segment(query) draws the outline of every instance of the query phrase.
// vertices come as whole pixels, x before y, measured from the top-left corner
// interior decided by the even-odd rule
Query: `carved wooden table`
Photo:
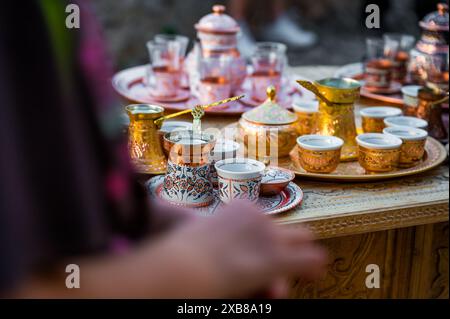
[[[324,279],[313,283],[306,283],[293,280],[290,295],[295,298],[448,298],[449,294],[448,270],[449,218],[449,167],[445,164],[434,170],[424,174],[395,180],[370,183],[328,183],[295,179],[306,195],[301,207],[276,217],[276,222],[294,227],[303,224],[312,229],[323,245],[328,249],[330,262],[327,275]],[[332,75],[336,68],[332,67],[300,67],[295,69],[295,73],[311,79],[316,79]],[[221,128],[236,121],[238,117],[220,117],[207,115],[204,120],[204,128],[212,127]],[[380,288],[366,288],[367,275],[366,266],[376,264],[380,271]],[[359,106],[381,104],[377,102],[362,99]]]

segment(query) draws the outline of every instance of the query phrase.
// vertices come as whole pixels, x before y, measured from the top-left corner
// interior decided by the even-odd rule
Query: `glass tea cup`
[[[155,42],[161,43],[174,42],[179,43],[180,47],[180,63],[181,67],[180,82],[181,87],[186,88],[184,87],[189,87],[189,83],[188,74],[185,67],[184,63],[188,45],[189,43],[189,38],[185,36],[176,34],[157,34],[154,38]]]
[[[198,89],[198,98],[201,104],[208,104],[216,101],[225,99],[230,97],[231,91],[231,58],[228,56],[222,56],[202,57],[199,63],[199,67],[200,81]]]
[[[253,100],[260,102],[264,101],[266,98],[266,88],[273,85],[277,91],[280,92],[283,71],[287,63],[286,48],[285,44],[274,42],[262,42],[256,44],[256,48],[250,59],[252,64],[251,83],[251,96]]]
[[[366,38],[366,52],[365,75],[365,86],[373,88],[384,89],[389,88],[391,84],[393,65],[393,58],[398,50],[398,46],[396,47],[393,43],[389,45],[389,49],[385,49],[385,41],[380,38]]]
[[[415,42],[415,38],[411,35],[395,33],[387,33],[382,36],[385,42],[385,53],[390,57],[393,62],[392,79],[399,82],[403,83],[406,79],[407,71],[407,66],[409,59],[409,52],[413,47]]]
[[[151,95],[159,97],[172,97],[177,95],[180,85],[180,81],[182,49],[182,43],[175,41],[159,42],[155,40],[147,41],[147,46],[150,57],[151,66],[148,68],[147,85],[150,87]]]

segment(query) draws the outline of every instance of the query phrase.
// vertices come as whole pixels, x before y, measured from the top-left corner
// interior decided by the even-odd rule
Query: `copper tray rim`
[[[426,147],[427,154],[429,148],[428,143],[432,143],[439,150],[439,154],[436,160],[423,167],[407,169],[401,169],[387,173],[360,175],[340,175],[331,173],[329,174],[325,174],[311,173],[298,171],[291,159],[288,165],[280,167],[292,169],[296,175],[317,180],[361,182],[393,179],[401,177],[416,175],[426,172],[435,168],[442,164],[447,158],[447,153],[444,146],[438,141],[432,137],[428,137]],[[341,163],[340,165],[345,164],[347,163]]]

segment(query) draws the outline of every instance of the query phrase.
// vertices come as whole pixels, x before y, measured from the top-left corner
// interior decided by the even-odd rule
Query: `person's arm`
[[[214,290],[211,268],[207,267],[208,260],[202,256],[195,254],[199,251],[185,246],[183,242],[172,240],[166,238],[157,242],[145,244],[133,251],[122,255],[90,258],[79,261],[80,273],[80,288],[68,289],[65,284],[66,274],[64,264],[54,268],[55,276],[36,275],[25,281],[10,295],[14,298],[149,298],[164,298],[212,296],[220,296],[219,292]]]
[[[293,229],[286,226],[277,226],[267,217],[253,207],[245,203],[236,203],[226,207],[221,214],[213,217],[188,220],[173,231],[152,242],[146,243],[125,255],[88,259],[80,262],[80,289],[66,289],[64,267],[59,271],[62,275],[52,279],[46,279],[39,277],[24,282],[20,288],[13,293],[13,297],[22,297],[45,298],[49,297],[64,298],[88,298],[92,297],[115,298],[208,298],[247,297],[272,287],[274,283],[291,276],[314,278],[322,273],[325,260],[323,251],[312,243],[312,238],[309,232],[299,227]]]

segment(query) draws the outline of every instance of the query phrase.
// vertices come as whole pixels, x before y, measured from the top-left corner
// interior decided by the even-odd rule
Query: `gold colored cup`
[[[334,171],[340,163],[341,149],[344,143],[342,139],[332,136],[310,135],[303,135],[297,139],[300,165],[307,171],[313,173],[330,173]]]
[[[384,119],[385,118],[376,118],[362,117],[362,127],[364,132],[367,133],[382,133],[383,129],[385,128]]]
[[[402,114],[402,110],[398,108],[392,107],[368,107],[360,111],[362,119],[362,128],[365,133],[382,133],[385,126],[384,119],[388,117],[400,116]]]
[[[366,133],[364,134],[358,135],[357,139],[358,147],[358,160],[360,165],[365,169],[367,173],[376,173],[389,172],[397,168],[399,164],[400,154],[400,149],[402,144],[402,140],[396,137],[384,134],[376,133]]]
[[[309,101],[302,103],[302,105],[293,104],[294,111],[297,116],[297,120],[296,125],[299,136],[311,134],[314,123],[316,121],[318,112],[318,101]]]
[[[399,167],[403,168],[407,168],[412,167],[420,163],[425,153],[425,148],[426,140],[428,135],[427,131],[420,129],[409,127],[403,127],[400,126],[396,127],[389,127],[382,131],[386,134],[395,136],[401,139],[403,143],[400,150]]]

